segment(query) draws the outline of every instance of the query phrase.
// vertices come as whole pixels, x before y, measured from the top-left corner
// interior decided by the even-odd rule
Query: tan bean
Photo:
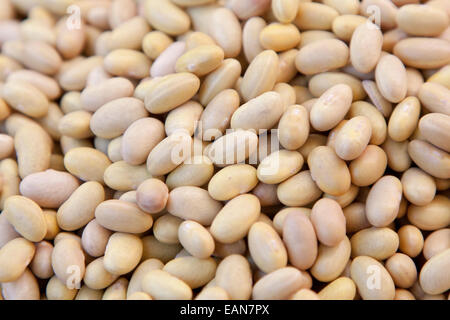
[[[179,35],[184,33],[189,30],[190,24],[190,20],[188,15],[174,4],[170,1],[165,0],[161,1],[153,0],[145,2],[144,9],[144,13],[147,19],[152,26],[157,29],[169,35]]]
[[[383,97],[378,88],[375,82],[370,80],[363,80],[362,83],[364,89],[369,97],[371,101],[377,109],[381,112],[384,117],[388,117],[391,115],[392,111],[392,103]]]
[[[411,165],[411,159],[408,153],[408,145],[409,145],[408,141],[397,142],[388,137],[382,146],[383,149],[387,156],[388,162],[388,166],[395,171],[400,172],[406,171]]]
[[[426,69],[438,68],[448,64],[450,60],[449,56],[450,46],[447,41],[435,38],[408,38],[398,42],[394,47],[393,51],[396,56],[400,58],[405,65],[410,67]]]
[[[416,227],[412,225],[405,225],[398,230],[399,242],[400,240],[399,246],[399,250],[404,253],[413,258],[420,254],[420,253],[424,247],[424,239],[422,234],[420,230]]]
[[[103,57],[94,56],[84,59],[75,59],[63,68],[61,67],[59,78],[59,83],[62,88],[67,91],[80,91],[85,87],[87,79],[91,71],[97,67],[103,65]]]
[[[418,206],[411,204],[408,208],[407,216],[409,221],[420,229],[423,230],[436,230],[445,227],[449,225],[450,216],[450,212],[448,210],[448,206],[450,202],[448,198],[443,195],[436,195],[433,200],[428,204],[424,206]]]
[[[387,164],[387,158],[385,152],[380,147],[373,145],[369,145],[363,152],[360,156],[352,161],[349,166],[350,173],[351,175],[352,183],[358,186],[368,186],[376,182],[382,176],[385,171]]]
[[[258,182],[256,174],[256,169],[249,165],[245,164],[237,164],[235,165],[227,166],[215,174],[210,181],[208,185],[208,191],[213,198],[220,201],[229,200],[240,194],[246,193],[252,190]]]
[[[116,232],[109,239],[106,247],[104,259],[103,261],[105,269],[112,274],[117,275],[123,275],[133,270],[138,264],[142,257],[143,247],[141,239],[134,235]]]
[[[132,96],[134,86],[128,79],[119,77],[115,77],[110,79],[106,80],[94,85],[89,86],[84,89],[81,94],[81,100],[83,108],[88,111],[94,112],[107,103],[120,98],[128,97]]]
[[[303,146],[307,140],[309,132],[309,115],[307,109],[300,105],[292,105],[286,109],[279,122],[278,129],[278,136],[281,145],[285,148],[289,150],[294,150],[299,148]]]
[[[353,33],[350,43],[350,60],[354,68],[358,71],[364,73],[368,73],[374,69],[380,57],[382,48],[383,38],[382,34],[379,28],[371,22],[367,22],[358,26]]]
[[[415,36],[432,37],[437,36],[442,33],[449,23],[449,18],[444,12],[432,6],[426,5],[410,4],[401,7],[398,11],[397,18],[398,27],[410,35]],[[414,21],[415,27],[411,29],[411,21]]]
[[[358,202],[354,202],[348,206],[343,209],[343,213],[346,219],[346,229],[347,233],[352,233],[357,232],[363,229],[369,228],[371,226],[366,217],[365,210],[365,204]]]
[[[174,170],[167,176],[166,181],[167,186],[169,189],[173,189],[177,187],[186,186],[191,186],[200,187],[206,184],[211,178],[213,176],[214,170],[211,160],[205,156],[195,156],[189,159],[188,159],[181,165]]]
[[[200,259],[204,259],[210,257],[214,251],[215,247],[214,240],[209,232],[200,224],[194,221],[189,221],[189,220],[181,223],[178,229],[178,238],[180,242],[187,251],[195,257]]]
[[[44,116],[48,111],[49,105],[48,98],[44,94],[44,93],[30,83],[23,80],[14,80],[14,79],[7,82],[3,87],[3,97],[8,104],[13,108],[31,117],[38,118]]]
[[[109,273],[105,268],[104,263],[104,257],[101,257],[94,260],[87,265],[85,274],[83,280],[86,285],[90,288],[96,290],[105,289],[115,281],[119,276]]]
[[[265,50],[258,54],[252,61],[244,75],[242,82],[240,91],[243,98],[246,102],[259,96],[264,93],[273,89],[278,75],[278,69],[279,59],[276,53],[272,50]]]
[[[149,76],[149,71],[151,66],[151,62],[145,54],[139,51],[128,49],[117,49],[110,52],[104,59],[103,66],[106,71],[113,75],[121,77],[126,77],[136,79],[142,79]]]
[[[419,278],[420,284],[423,289],[425,293],[432,294],[438,294],[443,293],[449,289],[450,285],[450,280],[448,274],[446,274],[445,270],[448,270],[448,266],[450,265],[450,249],[446,249],[446,250],[440,253],[435,255],[427,261],[421,270]]]
[[[165,271],[161,270],[150,270],[142,280],[142,287],[144,291],[149,293],[154,299],[159,300],[187,300],[192,299],[192,289],[183,281],[173,276],[169,273]]]
[[[21,235],[28,240],[35,242],[41,241],[45,236],[47,231],[47,227],[42,209],[33,201],[30,199],[19,195],[15,195],[7,198],[4,204],[3,213],[8,221],[15,229]]]
[[[35,248],[36,250],[33,259],[30,264],[30,268],[35,276],[41,279],[48,279],[53,276],[54,273],[52,267],[51,262],[51,258],[53,249],[53,245],[47,241],[43,241],[35,244]]]
[[[424,106],[428,109],[433,112],[442,113],[450,116],[450,107],[448,103],[447,103],[450,91],[444,86],[437,83],[428,82],[423,84],[419,91],[418,97]]]
[[[310,2],[305,2],[301,1],[298,6],[298,12],[294,22],[301,30],[330,30],[332,25],[333,20],[340,14],[336,10],[329,6],[323,4]]]
[[[325,91],[314,104],[310,113],[310,120],[311,124],[316,130],[323,131],[327,131],[335,127],[343,119],[350,108],[352,99],[352,90],[348,85],[342,84],[338,84]]]
[[[308,269],[313,265],[317,255],[317,240],[313,225],[312,224],[308,217],[301,212],[297,211],[292,211],[287,213],[283,221],[282,227],[283,241],[289,254],[289,260],[292,264],[294,266],[302,270]]]
[[[148,213],[156,213],[161,211],[165,208],[169,195],[169,191],[165,183],[157,179],[151,178],[143,181],[139,184],[138,183],[136,198],[138,206],[143,210]]]
[[[52,266],[56,278],[66,286],[71,286],[73,290],[79,285],[85,274],[85,257],[79,242],[73,238],[67,237],[55,243],[51,258]]]
[[[312,178],[310,171],[306,170],[299,173],[289,178],[278,185],[277,190],[277,194],[278,198],[284,205],[291,206],[303,206],[311,203],[318,199],[322,194],[322,192],[316,184]]]
[[[399,142],[404,141],[411,136],[414,130],[417,126],[419,120],[420,110],[420,103],[418,99],[414,97],[408,97],[396,106],[389,120],[388,131],[390,137],[394,140]]]
[[[26,269],[19,278],[15,281],[4,283],[2,283],[2,294],[5,300],[40,300],[40,292],[38,283],[36,279],[30,270]]]
[[[242,255],[236,254],[232,254],[223,259],[218,266],[216,272],[215,280],[218,286],[224,289],[232,300],[236,300],[249,299],[252,293],[252,284],[253,286],[252,273],[248,261]]]
[[[350,41],[354,32],[356,28],[362,24],[366,23],[368,20],[364,17],[354,14],[344,14],[335,18],[332,23],[332,29],[333,33],[337,35],[338,38],[344,41]]]
[[[162,262],[156,259],[148,259],[139,264],[139,265],[135,270],[132,275],[128,285],[127,294],[127,298],[130,299],[132,295],[138,292],[141,292],[142,288],[141,283],[142,285],[142,280],[146,274],[148,272],[152,270],[158,269],[162,269],[164,266]]]
[[[215,260],[212,258],[202,259],[194,257],[181,257],[173,260],[167,263],[162,270],[165,271],[181,280],[193,289],[201,287],[205,285],[213,279],[215,274],[217,265]]]
[[[352,236],[350,240],[351,241],[352,257],[365,256],[369,256],[380,261],[391,257],[397,250],[399,246],[399,237],[396,232],[395,232],[389,228],[377,228],[373,227],[365,229],[359,231]]]
[[[364,256],[359,256],[352,261],[351,268],[351,278],[355,283],[359,293],[364,300],[393,300],[395,293],[395,286],[391,276],[382,264],[370,257]],[[373,277],[376,273],[377,277],[376,283]],[[377,290],[373,290],[376,286]]]
[[[444,151],[426,142],[418,140],[412,140],[408,145],[408,153],[412,160],[423,170],[427,173],[437,178],[446,179],[450,178],[450,155]]]
[[[326,72],[315,75],[310,79],[308,87],[310,91],[314,96],[319,97],[327,90],[335,85],[340,84],[346,84],[351,87],[353,95],[353,101],[365,99],[366,94],[363,88],[360,80],[353,76],[345,73],[335,72]]]
[[[396,27],[397,23],[396,21],[396,17],[398,9],[391,1],[385,0],[362,0],[360,7],[360,12],[367,17],[370,17],[374,12],[371,6],[376,6],[377,9],[380,15],[379,22],[383,30],[388,30]]]
[[[370,142],[372,144],[379,145],[383,143],[386,139],[387,127],[386,122],[383,116],[374,106],[369,103],[362,101],[357,101],[352,104],[349,111],[348,115],[351,117],[360,116],[365,116],[371,122],[372,128],[372,136]]]
[[[366,202],[366,215],[368,220],[373,226],[380,227],[385,227],[395,220],[399,211],[399,208],[402,195],[402,185],[399,179],[393,176],[384,176],[375,183],[369,193]]]
[[[344,160],[353,160],[359,157],[363,153],[367,146],[370,140],[372,130],[370,121],[366,117],[362,116],[359,116],[352,118],[346,123],[343,126],[336,135],[336,139],[334,147],[338,156]]]
[[[430,176],[421,170],[417,168],[411,168],[403,173],[401,181],[403,186],[403,191],[405,196],[407,200],[416,205],[421,206],[425,205],[431,202],[435,196],[436,190],[436,185],[434,179]]]
[[[266,21],[260,17],[252,17],[244,24],[242,33],[243,41],[242,40],[244,54],[248,62],[252,62],[257,55],[261,53],[264,49],[260,41],[260,35],[262,31],[267,25]]]
[[[322,198],[314,204],[311,214],[311,221],[315,229],[318,240],[323,244],[329,246],[335,246],[345,238],[345,218],[341,208],[337,202],[331,199],[326,198]]]
[[[344,161],[339,158],[331,147],[321,146],[316,148],[308,155],[308,163],[311,173],[312,178],[321,190],[329,194],[338,196],[348,191],[351,185],[351,180],[350,173]]]
[[[103,182],[103,175],[105,170],[111,163],[108,158],[104,154],[97,150],[92,148],[82,147],[72,149],[65,154],[64,160],[64,164],[67,170],[74,175],[80,179],[86,181],[94,181]]]
[[[386,268],[392,277],[394,282],[397,287],[404,288],[408,288],[413,285],[417,278],[417,271],[414,262],[411,258],[404,254],[400,253],[397,253],[392,256],[386,261]]]
[[[407,91],[407,77],[406,70],[401,60],[394,55],[386,54],[381,57],[377,64],[375,71],[375,77],[378,88],[382,96],[386,99],[391,102],[397,103],[401,101],[406,97]]]
[[[212,198],[207,191],[198,187],[187,186],[183,186],[173,189],[170,193],[166,209],[171,214],[186,220],[193,220],[205,226],[210,225],[216,215],[222,208],[222,204]]]
[[[428,260],[434,256],[444,251],[450,247],[449,235],[450,235],[450,228],[443,228],[445,229],[440,229],[433,232],[425,239],[425,242],[423,242],[423,237],[421,238],[423,247],[423,253],[424,257]]]
[[[252,298],[256,300],[283,300],[288,298],[296,292],[304,287],[305,287],[306,281],[305,276],[298,270],[292,267],[284,267],[267,274],[255,283],[252,294]]]
[[[450,116],[438,113],[431,113],[424,116],[420,119],[419,126],[420,131],[427,141],[429,141],[434,145],[446,151],[446,152],[450,152],[450,147],[448,133],[450,128],[447,128],[449,125]]]
[[[1,282],[7,282],[16,281],[20,277],[32,260],[35,254],[35,248],[33,244],[29,241],[23,238],[17,238],[10,241],[3,246],[0,250],[0,267],[1,265],[0,278]]]
[[[300,49],[296,58],[295,63],[298,70],[302,73],[307,75],[311,75],[336,69],[343,67],[347,64],[349,57],[349,49],[345,43],[336,39],[324,39],[312,43]]]
[[[217,214],[212,222],[210,231],[213,237],[221,243],[230,244],[244,238],[248,233],[253,224],[257,221],[260,215],[261,206],[257,197],[250,194],[244,194],[236,197],[229,201]]]

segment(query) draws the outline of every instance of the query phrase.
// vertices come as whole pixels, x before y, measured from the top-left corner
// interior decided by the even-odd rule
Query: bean
[[[106,248],[103,262],[106,270],[112,274],[117,275],[122,275],[129,272],[135,268],[141,259],[143,250],[142,242],[140,238],[134,235],[116,232],[109,239]]]
[[[326,246],[334,246],[340,243],[345,238],[345,218],[341,208],[337,202],[331,199],[326,198],[322,198],[314,204],[311,214],[311,221],[315,229],[319,241]]]
[[[159,300],[188,300],[192,299],[192,290],[186,283],[167,272],[162,270],[150,270],[143,279],[142,286],[143,290],[151,295],[154,299]]]
[[[304,284],[304,277],[299,270],[292,267],[285,267],[269,273],[256,282],[252,294],[253,299],[258,300],[281,300],[286,299],[297,291],[301,289]]]
[[[319,290],[318,297],[322,300],[354,300],[356,293],[356,287],[355,282],[351,279],[347,277],[340,277],[330,283],[320,291]]]
[[[434,256],[428,260],[422,268],[420,274],[419,278],[420,284],[424,291],[429,294],[439,294],[447,291],[450,286],[448,274],[445,273],[450,263],[450,249],[448,249]]]
[[[399,246],[399,236],[395,232],[388,228],[379,228],[373,227],[360,230],[351,237],[352,257],[365,256],[369,256],[380,261],[388,258],[394,255]]]

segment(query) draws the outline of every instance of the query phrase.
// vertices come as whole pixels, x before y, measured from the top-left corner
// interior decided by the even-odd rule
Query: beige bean
[[[249,299],[252,294],[252,284],[253,286],[252,274],[249,263],[242,255],[236,254],[232,254],[223,259],[217,267],[215,279],[217,286],[222,287],[227,293],[231,300],[238,300]]]
[[[440,84],[427,82],[423,84],[419,91],[418,96],[423,105],[428,109],[433,112],[442,113],[450,116],[450,105],[447,103],[449,98],[450,92],[447,88]]]
[[[312,75],[344,67],[348,63],[349,55],[349,49],[345,43],[336,39],[324,39],[311,43],[306,46],[301,48],[297,55],[295,62],[297,69],[302,73],[308,75]]]
[[[333,33],[337,35],[338,38],[344,41],[350,41],[354,32],[356,28],[362,24],[366,23],[368,21],[365,17],[354,14],[344,14],[335,18],[332,23],[332,29]]]
[[[210,159],[205,156],[195,156],[189,159],[188,159],[181,165],[174,170],[167,176],[166,181],[167,186],[169,189],[173,189],[177,187],[186,186],[191,186],[200,187],[206,184],[210,180],[214,173],[214,168],[212,163]]]
[[[401,60],[394,55],[386,54],[381,57],[377,64],[375,71],[375,77],[378,88],[382,96],[386,99],[391,102],[397,103],[401,101],[406,97],[407,91],[407,77],[406,70]]]
[[[373,226],[380,227],[385,227],[395,220],[399,211],[400,203],[402,195],[402,185],[399,179],[393,176],[388,175],[381,178],[374,184],[369,193],[366,202],[366,215],[368,220]]]
[[[176,63],[179,58],[184,54],[186,50],[186,46],[185,42],[177,41],[170,44],[156,59],[152,65],[150,72],[150,76],[154,78],[159,77],[165,76],[176,72],[175,67],[176,69]]]
[[[233,113],[239,108],[239,95],[234,89],[225,89],[214,97],[207,105],[200,117],[201,127],[197,128],[196,136],[200,137],[203,141],[209,141],[222,135],[227,127],[229,126]]]
[[[138,292],[142,292],[142,280],[146,273],[152,270],[161,269],[165,266],[162,262],[156,259],[148,259],[139,264],[139,265],[135,270],[132,275],[128,285],[127,294],[127,298],[130,299],[132,295]]]
[[[192,98],[199,88],[200,84],[199,80],[195,75],[188,73],[180,73],[176,74],[170,75],[164,77],[155,84],[147,93],[145,97],[145,108],[152,113],[164,113],[177,107]]]
[[[103,65],[103,57],[94,56],[84,59],[75,59],[63,68],[61,68],[59,76],[59,83],[62,88],[67,91],[80,91],[85,87],[87,79],[91,71],[97,67]]]
[[[403,173],[401,180],[405,197],[409,201],[415,205],[422,206],[427,204],[431,202],[435,196],[436,190],[436,185],[434,179],[430,176],[421,170],[417,168],[411,168]]]
[[[314,104],[310,113],[310,120],[311,124],[316,130],[323,131],[329,130],[336,126],[344,117],[350,108],[352,99],[352,90],[348,85],[342,84],[338,84],[325,91]]]
[[[309,90],[314,96],[319,97],[327,90],[335,85],[340,84],[346,84],[351,87],[354,101],[361,100],[365,98],[366,94],[363,88],[360,80],[353,76],[345,73],[337,72],[325,72],[313,76],[310,80],[308,86]]]
[[[390,137],[394,140],[399,142],[404,141],[412,135],[416,127],[419,120],[420,110],[420,104],[419,100],[415,97],[408,97],[398,104],[393,111],[389,120],[388,131]]]
[[[301,1],[298,6],[298,12],[294,22],[301,30],[330,30],[332,25],[333,20],[340,14],[336,10],[331,7],[324,4],[311,2],[305,2]]]
[[[31,199],[18,195],[14,195],[7,198],[4,204],[3,213],[10,224],[14,227],[16,231],[29,241],[38,242],[42,240],[45,236],[47,231],[47,227],[42,209],[33,201]]]
[[[384,117],[388,117],[391,115],[392,111],[392,103],[383,97],[378,88],[375,82],[370,80],[363,80],[362,83],[364,89],[369,97],[371,101],[375,106],[383,115]]]
[[[154,176],[163,175],[169,173],[186,160],[190,155],[193,140],[188,134],[183,131],[172,134],[172,135],[159,142],[151,151],[147,159],[147,171]]]
[[[248,234],[248,244],[251,257],[260,270],[267,273],[277,270],[286,266],[288,258],[286,249],[277,232],[270,226],[263,222],[256,222],[251,227]]]
[[[169,195],[169,191],[165,183],[159,180],[154,178],[149,178],[151,179],[142,180],[142,182],[137,184],[137,190],[136,197],[137,205],[144,211],[148,213],[157,213],[161,211],[165,208]]]
[[[193,220],[205,226],[210,225],[217,214],[222,208],[222,204],[212,198],[207,191],[198,187],[187,186],[183,186],[173,189],[170,193],[166,209],[171,214],[186,220]]]
[[[280,202],[277,196],[277,185],[273,185],[261,183],[258,183],[254,189],[252,191],[253,194],[257,196],[259,200],[262,207],[271,206],[279,204]]]
[[[371,257],[363,256],[359,256],[352,261],[351,268],[351,278],[355,283],[363,300],[393,300],[395,293],[395,285],[390,275],[383,265]],[[373,281],[371,277],[376,271],[379,276],[379,282],[378,290],[373,290]]]
[[[300,105],[292,105],[286,109],[279,122],[278,129],[278,136],[281,145],[285,148],[289,150],[294,150],[299,148],[303,146],[308,138],[309,130],[309,115],[307,109]]]
[[[238,164],[229,166],[222,169],[213,176],[209,182],[208,187],[208,191],[212,198],[221,201],[229,200],[241,194],[251,191],[256,185],[258,181],[255,168],[246,164]]]
[[[44,279],[48,279],[53,276],[54,272],[53,271],[51,263],[51,258],[53,249],[53,245],[47,241],[43,241],[35,244],[35,254],[30,264],[30,268],[33,273],[37,278]]]
[[[408,38],[398,42],[394,47],[393,51],[395,55],[401,59],[404,64],[410,67],[426,69],[438,68],[448,64],[450,60],[449,56],[450,46],[447,41],[435,38]]]
[[[65,155],[64,158],[64,164],[67,170],[72,174],[82,180],[87,181],[94,181],[103,182],[103,175],[106,169],[111,163],[105,154],[95,149],[86,147],[80,147],[69,150]]]
[[[112,231],[134,233],[141,233],[150,229],[153,223],[153,220],[151,216],[140,209],[136,204],[120,200],[107,200],[98,205],[95,210],[95,218],[100,225]]]
[[[292,22],[295,18],[297,14],[298,10],[298,3],[300,2],[293,0],[274,0],[271,4],[273,14],[277,19],[279,21],[282,23],[288,23]]]
[[[133,17],[137,14],[137,7],[136,3],[130,0],[116,0],[111,3],[111,5],[108,18],[109,24],[113,29],[118,26],[122,23],[128,20]]]
[[[129,97],[121,98],[108,102],[98,109],[92,116],[90,123],[90,127],[92,131],[96,136],[108,139],[114,138],[120,135],[135,121],[142,118],[145,118],[148,114],[144,107],[143,102],[138,99]]]
[[[448,142],[450,138],[448,135],[449,129],[450,131],[449,124],[450,116],[438,113],[431,113],[424,116],[420,119],[419,126],[420,131],[427,141],[431,142],[434,145],[446,151],[446,152],[450,152],[450,145]]]
[[[137,16],[129,19],[113,29],[111,33],[107,38],[106,45],[109,50],[122,49],[130,49],[137,50],[141,49],[142,41],[144,37],[150,30],[150,28],[145,18]]]
[[[58,98],[61,94],[61,90],[57,82],[52,78],[35,71],[29,70],[19,70],[11,73],[8,77],[8,82],[21,81],[28,83],[37,88],[40,92],[45,94],[48,100],[54,100]]]
[[[399,246],[399,237],[396,232],[388,228],[379,228],[373,227],[371,228],[363,229],[354,234],[351,238],[352,257],[363,256],[369,256],[380,261],[391,257],[397,250]]]
[[[189,30],[190,24],[190,20],[188,15],[174,4],[170,1],[166,0],[161,1],[155,0],[145,1],[144,12],[145,16],[151,25],[155,28],[169,35],[179,35],[184,33]]]
[[[212,258],[202,259],[194,257],[181,257],[173,260],[167,263],[162,270],[165,271],[181,280],[193,289],[201,287],[205,285],[213,279],[215,274],[217,265],[216,261]]]
[[[189,50],[177,59],[175,69],[178,72],[190,72],[198,76],[203,76],[213,71],[218,68],[221,64],[224,58],[224,51],[218,46],[213,44],[209,45],[201,45]]]
[[[294,266],[302,270],[310,269],[316,259],[318,250],[317,247],[317,240],[313,225],[307,216],[301,212],[297,211],[292,211],[287,213],[283,221],[282,227],[283,241],[289,254],[289,260],[292,264]]]
[[[203,107],[198,103],[194,101],[189,101],[169,112],[166,118],[165,123],[165,129],[167,136],[170,136],[171,134],[181,130],[193,135],[196,129],[197,123],[203,111]]]
[[[383,36],[379,28],[371,22],[367,22],[358,26],[353,33],[350,43],[350,60],[354,68],[358,71],[363,73],[367,73],[373,70],[380,58],[383,41]]]
[[[205,259],[211,256],[214,251],[215,247],[214,240],[208,230],[198,223],[194,221],[189,221],[189,220],[181,223],[178,229],[178,238],[180,242],[187,251],[193,256],[200,259]]]
[[[95,209],[105,198],[105,193],[103,187],[100,183],[93,181],[85,183],[78,187],[60,207],[57,213],[58,224],[63,230],[73,231],[86,225],[91,220],[94,218]]]
[[[149,71],[151,66],[151,62],[147,56],[143,53],[139,51],[128,49],[117,49],[110,52],[104,59],[103,66],[106,71],[113,75],[121,77],[126,77],[136,79],[142,79],[149,76]]]
[[[444,12],[432,6],[415,4],[410,4],[401,7],[398,11],[397,18],[397,22],[400,29],[401,29],[410,35],[414,36],[433,37],[441,34],[449,24],[449,18]],[[415,27],[411,28],[412,20],[414,23]]]
[[[343,209],[343,213],[346,219],[346,232],[351,233],[357,232],[363,229],[368,228],[371,226],[366,217],[365,212],[365,204],[358,202],[354,202],[348,206]]]
[[[300,271],[292,267],[285,267],[268,273],[256,282],[254,288],[253,286],[252,298],[256,300],[283,300],[287,299],[296,292],[305,286],[306,279]]]
[[[63,135],[69,136],[73,138],[80,139],[84,139],[89,138],[93,136],[93,134],[90,128],[91,113],[82,110],[74,111],[62,117],[58,123],[58,128],[59,132]]]
[[[44,116],[48,111],[49,104],[48,99],[44,94],[44,93],[30,83],[23,80],[16,80],[9,80],[3,87],[3,97],[8,104],[13,108],[31,117],[38,118]]]
[[[446,249],[446,250],[440,253],[435,255],[427,261],[421,270],[419,278],[420,284],[423,289],[425,293],[432,294],[438,294],[443,293],[449,289],[450,285],[450,280],[448,274],[444,271],[447,270],[450,264],[450,249]]]
[[[16,281],[20,277],[32,260],[35,254],[35,249],[34,244],[27,240],[23,238],[17,238],[10,241],[3,246],[0,250],[0,282],[7,282]]]
[[[78,286],[85,273],[85,257],[79,242],[73,238],[67,237],[55,243],[51,258],[52,265],[55,275],[64,285],[71,286],[74,288]],[[76,273],[76,277],[72,276]]]
[[[338,196],[348,191],[351,185],[351,180],[350,173],[344,161],[339,158],[331,147],[321,146],[316,148],[308,155],[308,163],[311,173],[312,178],[321,190],[329,194]]]
[[[326,198],[322,198],[314,204],[311,214],[311,221],[315,229],[318,240],[323,244],[329,246],[335,246],[345,238],[345,218],[341,208],[337,202],[331,199]]]
[[[4,283],[2,283],[2,294],[5,300],[40,300],[40,292],[38,283],[36,279],[30,270],[26,269],[19,278],[15,281]]]
[[[105,269],[104,262],[104,257],[101,257],[94,260],[87,265],[85,274],[83,280],[86,285],[90,288],[95,290],[99,290],[107,288],[110,285],[118,278],[118,276],[110,273]]]
[[[298,45],[300,41],[300,33],[295,25],[291,24],[272,23],[261,30],[259,37],[261,45],[264,49],[273,50],[277,52],[285,51],[291,49],[292,49]]]
[[[408,141],[397,142],[388,137],[382,146],[383,149],[387,156],[388,162],[388,166],[395,171],[400,172],[406,171],[411,165],[411,159],[408,153],[408,145],[409,145]]]
[[[117,161],[106,168],[104,172],[104,181],[106,185],[115,190],[123,191],[127,191],[135,189],[140,185],[143,181],[153,177],[148,172],[145,165],[135,166],[130,165],[124,161]]]
[[[408,153],[412,160],[423,170],[427,173],[437,178],[446,179],[450,178],[450,155],[444,151],[426,142],[418,140],[412,140],[408,145]]]
[[[249,232],[251,226],[259,219],[261,207],[257,197],[250,194],[243,194],[232,199],[219,211],[212,222],[210,230],[213,237],[218,241],[225,244],[230,244],[244,238]]]
[[[117,275],[123,275],[133,270],[138,264],[142,257],[143,247],[141,239],[134,235],[116,232],[109,239],[106,247],[104,259],[103,261],[105,269],[112,274]]]
[[[412,225],[405,225],[398,230],[399,242],[399,250],[404,253],[413,258],[421,253],[424,246],[424,239],[422,234],[420,230],[416,227]],[[424,254],[425,256],[425,251]]]
[[[88,111],[94,112],[107,103],[120,98],[128,97],[132,96],[133,91],[134,87],[132,83],[128,79],[119,77],[115,77],[110,79],[106,80],[94,85],[89,86],[84,89],[81,94],[81,102],[84,109]]]
[[[151,295],[154,299],[159,300],[188,300],[192,299],[192,289],[183,281],[179,279],[167,272],[162,270],[150,270],[145,276],[142,281],[142,286],[143,290]]]
[[[283,112],[284,108],[281,97],[281,95],[273,91],[262,93],[257,97],[252,99],[243,105],[234,112],[231,118],[231,128],[236,129],[246,129],[244,130],[252,129],[259,133],[261,130],[273,128],[280,118]]]
[[[400,253],[397,253],[392,256],[386,261],[386,268],[392,277],[396,287],[404,288],[408,288],[412,286],[417,278],[417,271],[414,262],[411,258],[404,254]]]
[[[268,156],[262,160],[258,167],[257,171],[257,175],[259,180],[264,183],[271,184],[276,184],[284,181],[290,177],[294,175],[300,171],[304,163],[303,158],[299,152],[296,151],[280,150],[272,153]]]
[[[424,257],[428,260],[434,256],[444,251],[450,247],[449,235],[450,235],[450,228],[443,228],[445,229],[440,229],[433,232],[423,241],[423,237],[421,238],[423,247],[423,253]]]
[[[366,15],[364,16],[370,17],[373,13],[370,6],[376,6],[380,15],[379,21],[382,29],[384,30],[388,30],[396,27],[397,23],[396,21],[396,17],[398,9],[391,1],[385,0],[363,0],[361,3],[360,10],[361,14]]]
[[[252,130],[241,130],[237,129],[219,138],[212,143],[209,148],[205,150],[205,154],[209,157],[214,164],[222,166],[226,165],[239,163],[245,161],[251,155],[253,156],[258,147],[258,137]]]
[[[102,300],[126,300],[126,292],[128,284],[128,280],[127,279],[122,277],[117,280],[110,286],[106,289],[102,297]]]
[[[376,182],[384,174],[387,164],[387,157],[384,151],[380,147],[373,145],[368,145],[359,157],[355,159],[350,163],[349,168],[351,176],[352,183],[360,187],[364,186],[368,186]]]
[[[49,168],[50,162],[52,143],[50,136],[41,127],[34,124],[24,125],[19,127],[14,137],[14,146],[16,151],[19,170],[19,175],[23,178],[30,174],[43,171]]]
[[[142,50],[150,59],[154,60],[158,58],[158,56],[173,43],[172,39],[164,33],[160,31],[153,31],[146,34],[142,41]]]
[[[310,271],[312,276],[316,279],[322,282],[328,282],[336,280],[339,276],[344,270],[349,260],[351,251],[351,247],[349,239],[346,237],[335,246],[329,247],[322,244],[319,247],[317,258],[315,262]]]
[[[372,128],[372,136],[370,142],[371,144],[380,145],[385,141],[387,132],[387,127],[386,122],[382,114],[371,104],[364,101],[357,101],[352,104],[349,111],[348,115],[351,117],[360,116],[365,116],[371,122]]]
[[[245,56],[248,62],[252,62],[257,55],[261,53],[264,49],[261,44],[260,40],[260,35],[262,31],[267,25],[266,21],[260,17],[252,17],[244,24],[242,33],[243,41],[242,39],[243,51]]]
[[[431,230],[433,231],[448,226],[450,222],[450,213],[448,210],[448,206],[450,202],[448,198],[443,195],[436,195],[433,200],[428,204],[424,206],[417,206],[412,204],[408,207],[407,216],[409,221],[420,229],[423,230]]]
[[[303,206],[311,203],[316,200],[321,196],[322,192],[318,187],[312,178],[310,171],[306,170],[299,173],[293,176],[279,184],[277,188],[277,195],[279,200],[284,204],[290,206]]]
[[[276,53],[272,50],[265,50],[258,54],[251,62],[244,75],[240,89],[240,92],[243,98],[246,102],[261,95],[265,92],[272,90],[275,84],[278,74],[278,69],[279,59]]]
[[[359,157],[363,153],[367,146],[370,140],[371,136],[371,123],[366,117],[362,116],[359,116],[352,118],[346,123],[343,126],[339,131],[336,136],[336,140],[334,146],[336,153],[341,159],[346,160],[353,160]]]
[[[202,290],[195,298],[195,300],[229,300],[229,297],[226,291],[219,287],[215,286],[213,287],[209,287]]]

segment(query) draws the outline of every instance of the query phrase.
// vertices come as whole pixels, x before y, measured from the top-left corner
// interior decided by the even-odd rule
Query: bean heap
[[[226,0],[0,0],[0,8],[0,250],[0,299],[128,299],[132,300],[171,299],[293,299],[297,300],[338,299],[449,299],[450,281],[450,1],[446,0]]]

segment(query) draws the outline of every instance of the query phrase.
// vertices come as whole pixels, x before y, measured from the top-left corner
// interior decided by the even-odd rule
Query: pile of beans
[[[0,299],[128,299],[132,300],[171,299],[293,299],[297,300],[338,299],[449,299],[450,281],[450,0],[442,0],[92,0],[0,0]]]

